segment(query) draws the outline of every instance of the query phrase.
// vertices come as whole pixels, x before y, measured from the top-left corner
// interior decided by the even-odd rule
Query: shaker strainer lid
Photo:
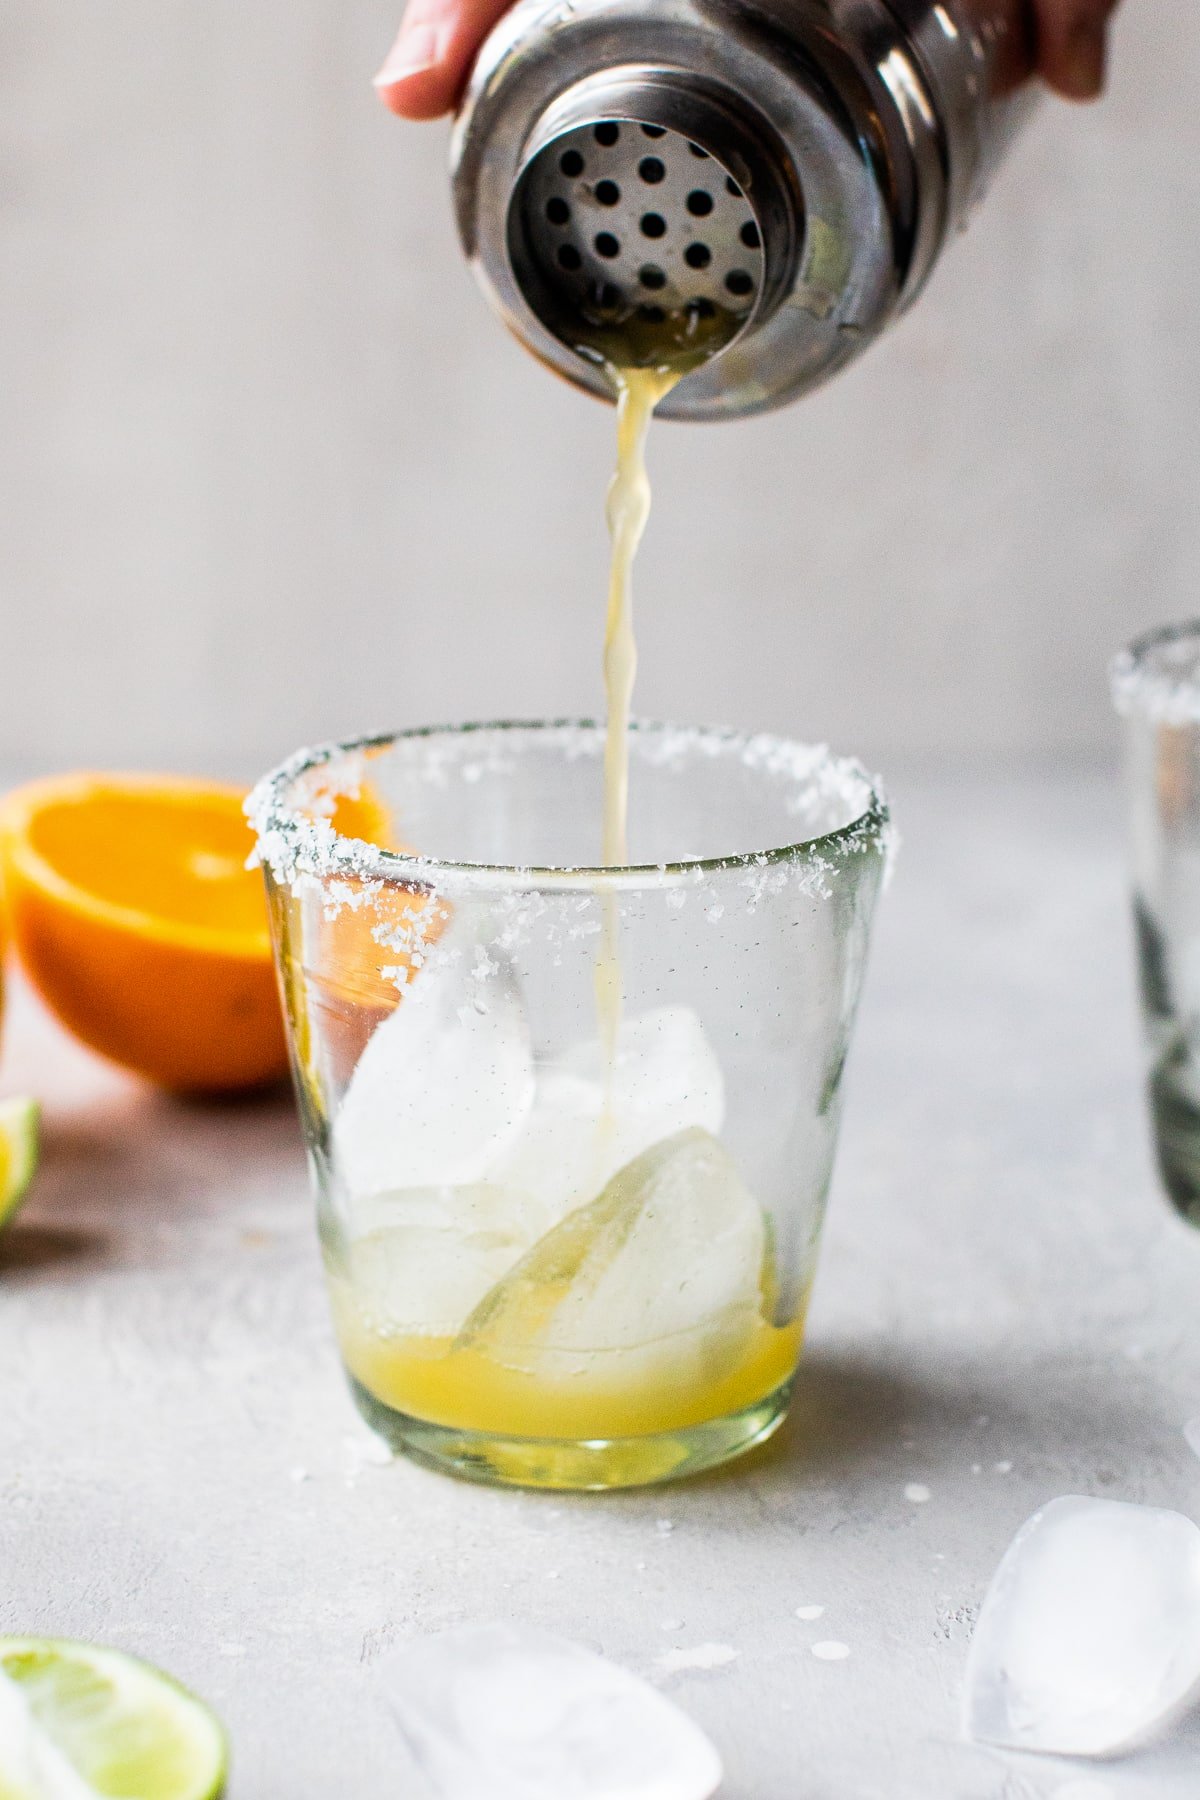
[[[538,316],[563,342],[617,364],[692,367],[728,344],[762,303],[767,281],[763,234],[754,204],[731,169],[695,139],[658,123],[611,117],[565,130],[535,153],[519,179],[509,217],[509,250],[518,282]]]
[[[694,79],[684,83],[662,71],[611,71],[577,85],[559,105],[549,108],[527,150],[508,212],[508,253],[517,283],[540,321],[568,347],[617,366],[695,367],[726,346],[778,294],[780,265],[788,258],[798,231],[799,196],[787,196],[777,175],[782,156],[771,157],[737,113]]]

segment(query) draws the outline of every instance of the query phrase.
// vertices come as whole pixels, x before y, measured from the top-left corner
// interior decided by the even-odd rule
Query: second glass
[[[1115,660],[1112,671],[1113,698],[1124,723],[1127,799],[1132,843],[1135,920],[1142,1006],[1149,1062],[1148,1086],[1156,1152],[1164,1186],[1181,1216],[1200,1227],[1200,622],[1163,627],[1139,638]]]
[[[260,784],[253,801],[337,1334],[360,1411],[396,1448],[478,1480],[594,1489],[664,1479],[718,1463],[766,1437],[783,1417],[798,1356],[834,1152],[842,1078],[888,841],[887,809],[858,765],[783,740],[643,725],[632,732],[630,835],[638,867],[588,867],[600,817],[603,731],[588,724],[486,726],[416,732],[304,753]]]

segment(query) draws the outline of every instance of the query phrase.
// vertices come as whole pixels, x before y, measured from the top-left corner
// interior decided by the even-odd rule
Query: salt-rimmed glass
[[[1155,1142],[1162,1180],[1175,1206],[1193,1225],[1200,1225],[1200,621],[1161,628],[1139,638],[1115,660],[1111,671],[1113,699],[1124,723],[1127,804],[1132,846],[1134,906],[1142,1006],[1149,1060],[1148,1087]]]
[[[397,1448],[479,1480],[600,1488],[668,1478],[720,1462],[768,1436],[784,1415],[800,1347],[837,1132],[842,1076],[888,842],[887,807],[858,764],[776,738],[642,725],[631,732],[630,868],[588,867],[600,829],[604,732],[588,723],[486,725],[405,733],[303,752],[261,782],[249,804],[264,870],[337,1335],[360,1411]]]

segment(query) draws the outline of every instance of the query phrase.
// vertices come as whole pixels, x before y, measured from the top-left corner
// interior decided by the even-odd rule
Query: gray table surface
[[[371,1465],[332,1350],[296,1125],[287,1101],[185,1106],[143,1088],[73,1047],[19,989],[9,1011],[2,1089],[40,1091],[47,1104],[45,1159],[34,1196],[0,1249],[0,1629],[109,1640],[161,1663],[215,1704],[234,1739],[233,1800],[361,1800],[424,1793],[380,1701],[379,1652],[410,1635],[473,1619],[515,1618],[565,1632],[648,1674],[667,1651],[718,1643],[738,1652],[724,1667],[656,1676],[716,1740],[727,1765],[726,1800],[1048,1800],[1089,1776],[1088,1800],[1194,1797],[1200,1784],[1200,1724],[1194,1718],[1157,1746],[1103,1766],[1003,1755],[960,1741],[956,1708],[971,1625],[994,1564],[1022,1518],[1052,1496],[1075,1491],[1168,1505],[1200,1516],[1200,1468],[1181,1431],[1200,1410],[1200,1237],[1172,1219],[1156,1190],[1143,1123],[1118,807],[1110,781],[1064,777],[900,783],[896,796],[905,849],[884,906],[856,1045],[834,1198],[805,1369],[792,1421],[774,1443],[732,1470],[685,1485],[607,1497],[538,1496],[473,1488],[405,1464]],[[851,1647],[839,1663],[812,1656],[823,1638]]]

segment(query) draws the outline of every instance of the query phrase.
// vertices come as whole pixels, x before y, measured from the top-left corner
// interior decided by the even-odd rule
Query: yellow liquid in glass
[[[345,1364],[362,1386],[386,1405],[402,1413],[451,1428],[509,1437],[587,1439],[649,1436],[670,1433],[744,1410],[789,1381],[801,1352],[803,1317],[777,1327],[760,1317],[750,1324],[734,1361],[726,1363],[716,1346],[710,1356],[694,1344],[666,1340],[627,1351],[602,1351],[556,1358],[562,1369],[553,1373],[507,1366],[492,1355],[452,1338],[384,1337],[366,1327],[348,1285],[332,1283],[335,1326]]]

